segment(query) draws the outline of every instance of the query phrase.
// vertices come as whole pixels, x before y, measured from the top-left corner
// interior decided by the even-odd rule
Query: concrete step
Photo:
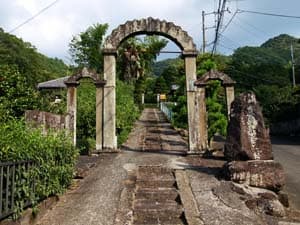
[[[159,201],[172,200],[177,201],[178,198],[179,200],[179,194],[175,188],[157,189],[143,188],[145,189],[139,188],[141,189],[137,189],[135,195],[135,199],[139,200],[140,199],[150,199],[155,201]]]
[[[158,166],[139,166],[138,170],[138,174],[164,174],[168,173],[172,174],[173,173],[172,169],[164,167]]]
[[[134,225],[185,225],[185,224],[181,218],[165,217],[151,217],[147,216],[145,217],[139,217],[134,219]]]
[[[171,217],[178,218],[182,215],[183,211],[183,207],[177,204],[166,204],[157,202],[152,204],[146,204],[140,203],[135,204],[134,213],[134,215],[143,217],[147,216],[156,218],[157,217]]]
[[[162,188],[175,187],[176,185],[176,181],[172,179],[170,180],[137,180],[136,182],[136,186],[139,188]]]
[[[175,172],[171,169],[159,166],[140,166],[138,169],[137,176],[134,201],[133,207],[133,211],[134,225],[185,225],[184,211],[180,198],[174,173]]]
[[[182,209],[182,207],[174,200],[169,200],[167,199],[163,201],[158,201],[151,199],[135,199],[134,203],[135,205],[135,209],[139,209],[160,210],[165,210],[165,209],[169,210],[173,210],[173,209],[177,212],[178,209]]]

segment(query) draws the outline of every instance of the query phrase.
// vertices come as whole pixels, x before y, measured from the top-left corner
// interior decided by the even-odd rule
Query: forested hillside
[[[284,34],[270,39],[259,47],[243,47],[236,50],[231,57],[230,63],[226,71],[231,77],[237,81],[237,92],[251,90],[255,92],[263,108],[263,112],[269,123],[296,118],[299,99],[294,94],[295,90],[292,86],[292,72],[291,53],[290,49],[292,43],[294,48],[296,65],[296,73],[295,71],[296,84],[300,81],[299,60],[299,55],[296,50],[300,48],[299,39]]]
[[[5,32],[0,27],[0,65],[8,65],[17,69],[19,73],[23,76],[31,87],[35,87],[35,85],[39,82],[67,75],[68,67],[62,60],[55,58],[50,58],[38,52],[34,46],[31,43],[25,42],[23,40]]]
[[[36,89],[36,85],[40,82],[68,75],[69,68],[62,60],[55,58],[50,58],[38,52],[34,46],[11,34],[4,32],[4,30],[0,28],[0,107],[0,119],[6,119],[12,117],[18,117],[23,116],[26,109],[36,109],[45,107],[51,99],[41,98],[40,94]]]

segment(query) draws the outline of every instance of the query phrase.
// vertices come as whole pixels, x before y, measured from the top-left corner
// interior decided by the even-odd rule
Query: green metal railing
[[[31,170],[34,166],[34,161],[21,161],[19,162],[0,162],[0,220],[14,213],[16,207],[15,203],[18,198],[22,198],[24,208],[31,204],[29,197],[25,195],[23,197],[22,192],[20,187],[25,187],[23,186],[29,187],[30,191],[34,192],[34,178],[32,181],[32,176],[29,176]]]
[[[174,103],[161,102],[160,105],[160,110],[164,113],[170,123],[172,120],[173,113],[170,107],[167,106]]]

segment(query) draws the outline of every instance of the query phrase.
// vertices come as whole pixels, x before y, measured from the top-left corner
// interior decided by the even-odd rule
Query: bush
[[[16,213],[22,210],[25,200],[30,199],[30,201],[34,203],[47,197],[53,195],[63,192],[70,184],[73,177],[74,167],[77,155],[77,151],[73,146],[69,138],[64,131],[55,133],[50,131],[47,135],[43,135],[40,129],[27,128],[23,121],[11,120],[10,121],[0,124],[0,162],[13,161],[15,162],[25,160],[31,160],[35,162],[35,166],[31,173],[23,176],[30,176],[30,181],[35,180],[35,192],[33,196],[30,192],[30,184],[16,185],[17,190],[16,191],[17,195],[15,198]]]
[[[117,80],[116,93],[116,124],[118,139],[118,145],[122,144],[127,138],[132,128],[134,123],[139,116],[141,114],[137,105],[135,105],[133,96],[134,89],[133,85],[127,84],[126,83],[119,80]]]
[[[94,84],[90,78],[80,79],[80,85],[78,88],[78,93],[77,97],[78,101],[77,106],[77,145],[80,150],[80,154],[89,154],[91,149],[95,149],[96,127],[96,88]]]

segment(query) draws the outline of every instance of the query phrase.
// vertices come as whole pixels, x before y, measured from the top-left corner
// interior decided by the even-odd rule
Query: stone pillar
[[[116,49],[104,49],[103,53],[104,55],[104,78],[107,82],[104,88],[104,96],[103,103],[104,107],[103,116],[103,148],[102,152],[113,152],[117,151],[116,123],[116,96],[115,92],[116,82],[115,80],[116,76]]]
[[[70,83],[66,83],[67,87],[67,107],[66,126],[68,130],[69,130],[72,137],[74,146],[76,146],[76,129],[77,111],[77,89],[78,83],[76,82],[68,82]]]
[[[145,103],[145,95],[146,94],[142,93],[142,97],[141,102],[143,106]]]
[[[227,107],[228,120],[230,120],[230,114],[231,104],[234,100],[234,86],[225,86],[226,93],[226,97]]]
[[[103,96],[104,89],[104,85],[107,83],[104,81],[97,81],[95,82],[96,90],[96,151],[102,151],[103,147],[103,100],[104,94]]]
[[[208,140],[207,121],[206,103],[205,98],[205,86],[198,86],[197,89],[197,93],[198,119],[197,123],[198,127],[198,136],[197,140],[198,140],[197,146],[199,151],[202,153],[204,153],[208,148]]]
[[[196,154],[198,153],[197,146],[197,135],[198,131],[197,127],[196,110],[197,110],[195,106],[196,102],[195,88],[194,83],[196,80],[196,60],[197,52],[191,51],[193,52],[189,52],[183,51],[183,55],[185,62],[186,85],[187,97],[187,102],[188,120],[188,124],[189,144],[189,148],[188,153],[191,154]]]

